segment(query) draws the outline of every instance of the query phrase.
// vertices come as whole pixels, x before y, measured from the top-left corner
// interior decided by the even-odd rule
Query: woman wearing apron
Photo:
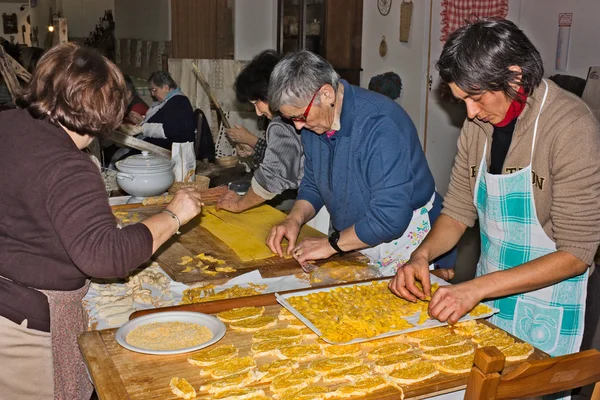
[[[426,239],[392,281],[389,288],[398,295],[411,300],[431,293],[425,261],[454,245],[467,228],[479,219],[481,235],[481,254],[475,279],[436,291],[430,303],[429,312],[432,317],[453,323],[470,311],[479,301],[487,300],[501,311],[491,319],[492,323],[553,356],[579,352],[583,333],[588,274],[600,239],[600,164],[596,161],[600,150],[600,129],[586,105],[577,98],[542,78],[543,68],[539,53],[523,33],[511,21],[477,21],[458,30],[448,39],[437,65],[443,80],[447,82],[454,95],[466,103],[468,117],[462,129],[450,186],[441,215]],[[414,286],[415,278],[423,282],[424,292]]]
[[[269,106],[291,120],[301,133],[305,156],[304,175],[294,207],[284,222],[272,229],[267,242],[272,251],[282,255],[281,240],[286,237],[290,244],[287,250],[305,269],[310,261],[328,258],[337,253],[360,250],[388,276],[409,259],[411,253],[427,234],[441,209],[441,197],[436,194],[433,179],[419,141],[415,127],[407,113],[396,103],[387,97],[352,85],[341,79],[330,64],[319,56],[307,51],[300,51],[286,56],[278,63],[270,77],[269,92]],[[301,226],[310,220],[324,205],[329,213],[334,231],[328,238],[308,238],[300,243],[295,243]],[[452,258],[438,261],[446,267],[452,267]]]
[[[140,265],[184,224],[199,213],[202,205],[199,193],[191,190],[179,191],[164,211],[137,224],[119,229],[107,201],[105,188],[99,170],[82,150],[96,137],[104,137],[119,125],[125,110],[125,82],[117,67],[94,50],[69,43],[53,47],[40,60],[29,85],[17,99],[21,109],[1,112],[2,142],[0,149],[0,206],[0,323],[0,398],[15,400],[44,399],[89,400],[93,389],[77,344],[77,338],[87,327],[82,306],[90,278],[124,277]]]

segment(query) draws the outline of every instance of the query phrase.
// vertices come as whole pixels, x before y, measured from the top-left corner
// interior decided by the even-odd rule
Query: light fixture
[[[50,16],[48,28],[48,32],[53,33],[55,29],[54,24],[55,26],[55,20],[61,18],[61,17],[59,13],[52,13],[52,11],[50,8]]]

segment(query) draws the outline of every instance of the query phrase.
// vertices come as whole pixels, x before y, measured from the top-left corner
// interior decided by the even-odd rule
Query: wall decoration
[[[442,0],[442,22],[441,41],[445,42],[450,34],[459,28],[465,25],[466,21],[470,21],[482,18],[505,18],[508,12],[509,0]]]
[[[405,1],[403,0],[401,5],[400,20],[400,26],[399,41],[405,43],[409,42],[409,37],[411,25],[413,9],[413,5],[412,0]]]
[[[3,33],[6,34],[19,34],[18,27],[17,17],[16,13],[9,14],[3,13],[2,17],[3,19]]]
[[[378,9],[381,15],[385,16],[389,14],[391,8],[392,2],[392,0],[378,0]]]
[[[382,36],[382,38],[379,47],[379,53],[381,57],[383,57],[387,54],[388,48],[385,36]]]

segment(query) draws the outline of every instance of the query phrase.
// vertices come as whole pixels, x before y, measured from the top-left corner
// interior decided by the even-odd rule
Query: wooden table
[[[296,260],[290,257],[282,258],[276,255],[266,259],[247,262],[242,262],[236,254],[223,242],[206,229],[199,225],[199,219],[195,218],[180,229],[182,235],[175,235],[156,252],[153,257],[167,274],[174,280],[186,284],[201,282],[220,284],[240,275],[257,269],[265,278],[297,274],[303,272]],[[235,268],[236,272],[220,272],[213,276],[204,275],[198,271],[182,272],[186,267],[179,264],[183,256],[192,257],[200,253],[212,256],[218,259],[226,261],[227,265]],[[137,220],[142,220],[161,211],[165,206],[144,206],[140,204],[112,206],[113,212],[127,212]],[[368,261],[366,257],[356,251],[340,256],[335,256],[329,259],[316,261],[317,266],[331,260],[339,261],[346,260],[364,263]]]
[[[100,399],[105,400],[142,399],[156,398],[165,399],[178,399],[169,390],[169,381],[174,376],[186,378],[196,389],[209,380],[198,375],[199,367],[187,363],[188,354],[165,356],[158,356],[139,354],[122,348],[115,340],[116,329],[87,332],[80,336],[79,344]],[[274,293],[240,299],[233,299],[137,312],[132,317],[137,317],[145,314],[175,310],[214,313],[241,306],[265,306],[267,315],[277,315],[281,307],[277,304]],[[465,388],[468,374],[452,375],[443,373],[427,381],[403,387],[406,398],[424,398],[460,390]],[[250,355],[249,347],[252,343],[252,333],[239,332],[228,329],[226,335],[218,344],[235,344],[240,350],[240,356]],[[399,399],[399,391],[392,386],[375,392],[365,397],[369,399],[386,400]],[[543,359],[549,356],[536,349],[530,359]],[[259,365],[273,360],[269,357],[259,357]],[[198,399],[209,399],[210,395],[199,393]],[[263,384],[256,386],[267,389],[269,385]],[[519,363],[515,363],[507,369],[514,369]]]

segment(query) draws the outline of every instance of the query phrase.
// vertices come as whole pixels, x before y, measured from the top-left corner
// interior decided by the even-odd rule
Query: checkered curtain
[[[465,25],[467,21],[476,18],[484,18],[488,17],[505,18],[508,11],[508,0],[442,0],[442,32],[440,40],[444,43],[450,34],[459,28]]]

